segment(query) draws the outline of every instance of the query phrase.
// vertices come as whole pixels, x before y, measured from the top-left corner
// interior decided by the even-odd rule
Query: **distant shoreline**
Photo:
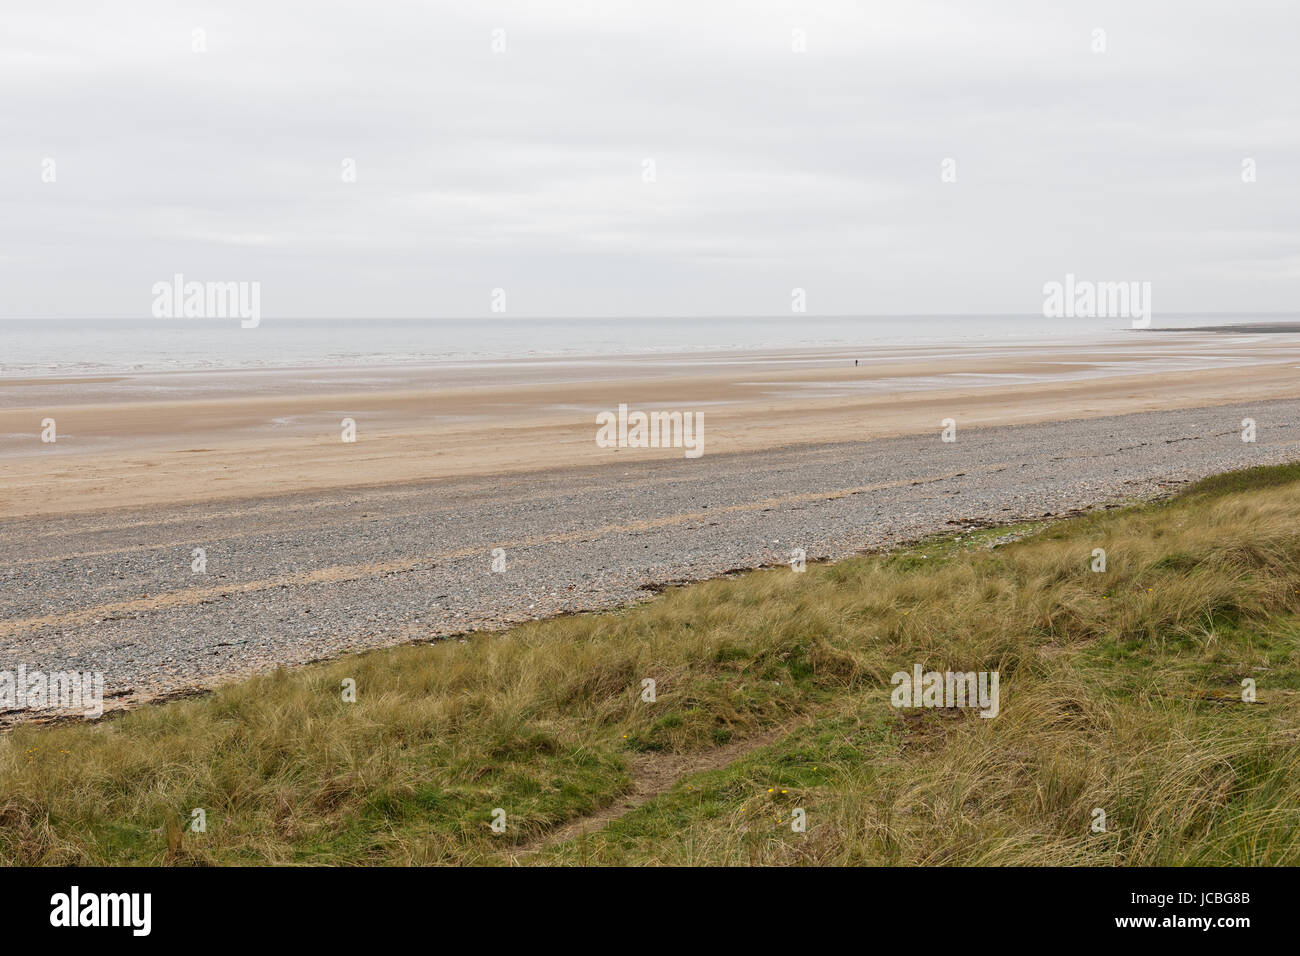
[[[1128,318],[1047,319],[1041,316],[792,316],[725,319],[626,321],[493,319],[406,321],[287,321],[267,317],[256,329],[241,329],[237,322],[214,320],[93,321],[89,320],[4,322],[0,339],[0,386],[38,380],[186,374],[207,375],[247,371],[369,370],[525,366],[531,363],[647,361],[699,362],[722,358],[833,352],[860,358],[903,350],[917,354],[936,349],[1035,348],[1082,345],[1127,346],[1136,331],[1213,329],[1244,334],[1291,330],[1300,325],[1300,314],[1169,314],[1156,317],[1161,329],[1134,330]]]
[[[1231,325],[1188,327],[1153,327],[1145,329],[1139,329],[1134,331],[1159,332],[1183,332],[1253,334],[1287,334],[1300,333],[1300,322],[1287,322],[1283,323],[1266,323]]]

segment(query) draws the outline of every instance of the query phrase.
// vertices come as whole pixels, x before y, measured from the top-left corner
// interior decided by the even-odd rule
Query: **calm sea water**
[[[1040,316],[800,316],[794,317],[619,319],[327,320],[263,320],[257,329],[241,329],[237,320],[0,320],[0,378],[191,370],[427,364],[519,358],[567,357],[830,346],[892,347],[1084,340],[1132,342],[1131,322],[1124,319],[1045,319]],[[1174,327],[1291,319],[1299,316],[1181,315],[1159,317],[1152,325]]]

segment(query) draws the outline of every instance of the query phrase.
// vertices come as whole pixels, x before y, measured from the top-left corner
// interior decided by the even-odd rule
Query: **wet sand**
[[[281,493],[386,485],[444,477],[498,474],[681,457],[680,449],[603,449],[595,443],[597,413],[619,407],[703,412],[706,423],[705,455],[757,451],[793,444],[854,441],[938,431],[946,417],[965,427],[1019,424],[1300,396],[1300,341],[1285,335],[1137,335],[1120,347],[1085,343],[851,351],[826,349],[448,364],[443,366],[182,373],[0,381],[0,516],[55,514],[118,507],[163,506]],[[56,420],[57,442],[39,440],[46,417]],[[344,418],[356,421],[356,443],[341,441]]]

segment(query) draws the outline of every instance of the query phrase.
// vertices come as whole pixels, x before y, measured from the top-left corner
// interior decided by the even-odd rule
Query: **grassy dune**
[[[271,675],[101,722],[20,727],[0,739],[0,862],[8,864],[442,863],[779,864],[1298,864],[1300,849],[1300,467],[1283,467],[1220,475],[1170,500],[1027,529],[1022,540],[990,547],[1006,530],[983,532],[795,572],[777,568],[677,589],[624,612],[563,618],[490,635],[389,649]],[[1002,712],[993,720],[958,709],[896,710],[890,706],[890,676],[920,663],[926,670],[999,671]],[[762,734],[766,742],[720,767],[669,779],[649,801],[582,836],[547,841],[548,832],[619,802],[634,780]],[[207,832],[188,832],[193,808],[206,810]],[[1241,681],[1257,681],[1258,702],[1242,703]],[[1106,549],[1107,571],[1090,571],[1093,548]],[[494,807],[506,810],[506,833],[489,829]],[[644,677],[656,680],[657,701],[640,700]],[[344,679],[356,680],[356,703],[340,699]],[[1106,832],[1091,832],[1094,808],[1105,809]],[[790,829],[796,807],[806,814],[807,833]]]

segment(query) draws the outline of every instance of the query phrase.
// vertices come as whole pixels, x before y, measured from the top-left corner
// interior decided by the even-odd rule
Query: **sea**
[[[1150,332],[1134,330],[1129,319],[1049,319],[1038,315],[826,316],[796,315],[743,317],[389,319],[262,319],[257,328],[242,328],[238,320],[178,319],[8,319],[0,320],[0,379],[233,369],[355,367],[487,362],[514,360],[819,348],[859,349],[868,357],[871,349],[1091,341],[1116,344],[1137,343]],[[1191,313],[1158,317],[1152,329],[1300,321],[1300,314]]]

